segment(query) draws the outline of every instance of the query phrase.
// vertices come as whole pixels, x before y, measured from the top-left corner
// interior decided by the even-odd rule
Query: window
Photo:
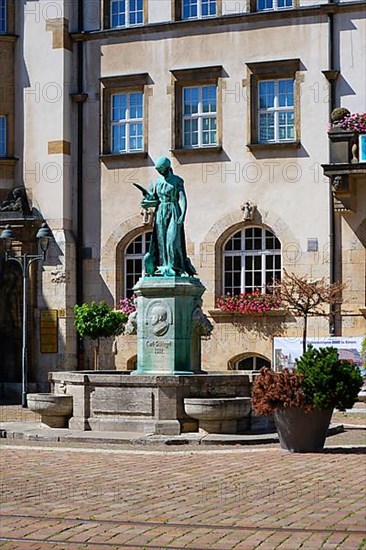
[[[257,289],[261,290],[264,293],[273,282],[281,278],[281,246],[280,242],[272,232],[263,228],[257,227],[247,227],[235,233],[226,243],[224,247],[224,286],[223,290],[224,294],[229,294],[234,295],[242,293],[250,293]]]
[[[126,247],[124,259],[124,272],[125,274],[124,295],[130,298],[133,294],[133,288],[143,273],[143,257],[148,252],[152,235],[151,231],[139,235],[132,240]]]
[[[174,89],[172,110],[174,114],[174,121],[172,141],[172,150],[174,154],[200,154],[204,149],[206,153],[221,151],[221,134],[222,122],[221,103],[220,99],[222,95],[222,74],[223,70],[221,66],[212,66],[192,69],[172,70]]]
[[[189,148],[215,146],[217,142],[216,133],[216,117],[217,111],[216,86],[212,85],[204,86],[187,87],[183,88],[183,130],[183,148]]]
[[[136,25],[140,25],[144,23],[143,2],[145,0],[111,0],[110,5],[110,28],[118,28],[131,26]]]
[[[271,364],[268,360],[262,357],[258,356],[248,356],[236,362],[234,366],[234,370],[242,370],[259,371],[263,367],[271,368]]]
[[[5,34],[7,31],[7,22],[6,5],[6,1],[8,0],[0,0],[0,33]]]
[[[111,153],[126,153],[138,151],[143,151],[143,92],[136,92],[134,93],[124,93],[112,94],[111,101]]]
[[[216,0],[181,0],[182,4],[181,6],[182,14],[182,19],[186,20],[193,19],[211,17],[216,15]]]
[[[102,160],[117,159],[117,156],[127,159],[131,154],[131,158],[146,157],[147,144],[146,129],[146,111],[147,105],[146,100],[149,78],[148,73],[102,78],[102,84],[103,102],[102,119],[103,123],[102,142]]]
[[[275,10],[280,9],[289,8],[293,7],[293,0],[257,0],[257,10],[259,11],[270,10]]]
[[[0,156],[6,156],[7,152],[6,141],[6,117],[4,116],[0,116]]]
[[[300,85],[301,79],[299,74],[300,64],[300,59],[283,60],[248,63],[249,73],[250,99],[250,139],[247,145],[249,149],[264,148],[270,147],[275,148],[300,148]]]
[[[287,140],[294,141],[294,81],[291,79],[282,79],[280,80],[267,80],[259,81],[258,86],[258,114],[259,142],[277,142]]]

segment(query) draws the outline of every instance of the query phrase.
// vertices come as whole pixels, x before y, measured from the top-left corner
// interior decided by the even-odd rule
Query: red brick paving
[[[359,550],[365,538],[366,468],[363,454],[330,454],[290,455],[273,448],[262,451],[233,450],[225,453],[215,450],[208,452],[135,452],[73,449],[3,444],[0,450],[1,482],[1,548],[23,549],[104,548],[167,548],[216,549],[304,550],[327,549]],[[19,542],[7,541],[9,537],[23,539]],[[27,537],[40,542],[26,542]],[[48,538],[52,543],[41,543]]]

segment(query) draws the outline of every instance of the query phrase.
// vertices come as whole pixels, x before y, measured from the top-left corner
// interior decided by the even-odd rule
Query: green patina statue
[[[133,184],[140,189],[144,195],[141,205],[144,209],[155,208],[155,213],[152,238],[149,251],[144,258],[145,274],[149,276],[164,276],[168,277],[183,276],[193,276],[196,272],[187,255],[184,230],[184,223],[187,207],[187,200],[185,192],[183,179],[173,173],[170,160],[165,157],[159,157],[154,165],[160,175],[155,184],[150,187],[149,191],[137,184]]]

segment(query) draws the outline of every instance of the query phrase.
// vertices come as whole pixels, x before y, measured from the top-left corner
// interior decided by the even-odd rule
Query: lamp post
[[[27,254],[29,253],[17,254],[12,251],[12,243],[14,235],[10,225],[7,225],[0,235],[0,239],[4,240],[5,257],[5,261],[14,261],[20,265],[22,272],[23,289],[22,312],[22,407],[27,408],[27,387],[28,365],[27,332],[27,290],[30,265],[38,260],[42,262],[45,260],[51,234],[50,230],[44,221],[41,226],[36,235],[37,240],[42,253],[38,254]]]

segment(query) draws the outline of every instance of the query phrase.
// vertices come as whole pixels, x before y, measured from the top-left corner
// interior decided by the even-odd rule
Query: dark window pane
[[[236,366],[237,370],[253,370],[253,359],[252,357],[248,357],[238,362]]]
[[[281,245],[280,241],[276,238],[275,237],[275,241],[274,248],[277,249],[281,249]]]
[[[266,269],[272,269],[273,267],[273,256],[266,256]]]
[[[261,256],[255,256],[254,259],[254,269],[257,270],[261,270],[262,258]]]
[[[235,286],[240,288],[241,280],[241,274],[236,272],[234,274],[234,284]]]
[[[252,268],[253,257],[251,256],[246,256],[245,259],[245,269],[247,270],[251,270]]]
[[[234,262],[234,268],[235,270],[239,270],[240,272],[241,268],[241,258],[240,256],[236,256],[233,258]]]
[[[275,267],[276,269],[280,269],[281,267],[281,256],[277,255],[275,257]]]
[[[262,282],[262,280],[261,273],[255,272],[254,275],[254,286],[258,288],[261,286]]]
[[[245,231],[245,238],[248,238],[253,236],[253,228],[246,228]]]
[[[260,228],[254,228],[254,236],[256,237],[260,237],[261,239],[262,235],[262,229]]]
[[[232,256],[226,256],[225,259],[225,271],[231,271],[232,269]]]
[[[261,250],[262,248],[262,240],[259,238],[255,238],[254,240],[254,244],[255,250]]]
[[[241,239],[234,239],[233,242],[233,249],[236,250],[241,250]]]
[[[252,286],[253,276],[252,278],[252,273],[245,273],[245,286]]]
[[[245,250],[253,250],[253,240],[251,239],[245,239]]]

